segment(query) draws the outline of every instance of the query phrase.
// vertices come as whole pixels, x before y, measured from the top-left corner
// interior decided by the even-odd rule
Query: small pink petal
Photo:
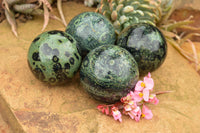
[[[152,73],[148,72],[148,76],[146,77],[151,78],[151,74]]]
[[[134,96],[134,101],[139,102],[143,100],[143,96],[142,92],[135,91],[134,94],[133,98]]]
[[[132,118],[130,119],[134,119],[135,116],[130,112],[128,112],[128,115]]]
[[[142,81],[138,81],[135,87],[135,91],[141,91],[145,88],[140,84],[144,82]]]
[[[130,91],[129,94],[132,100],[134,99],[134,92],[132,91]]]
[[[152,119],[153,115],[151,110],[146,107],[148,106],[143,105],[142,112],[142,113],[144,116],[144,118],[150,120],[148,119]]]
[[[97,109],[101,111],[103,109],[103,105],[99,105],[98,104]]]
[[[150,89],[148,90],[153,90],[154,84],[154,82],[152,78],[144,77],[145,88]]]
[[[109,115],[109,107],[107,106],[105,110],[105,114],[108,115]]]
[[[117,120],[121,119],[121,112],[120,111],[117,111],[113,112],[113,117],[116,121]]]
[[[128,102],[128,106],[129,105],[133,108],[137,107],[137,105],[136,101],[132,100]]]
[[[124,110],[127,111],[131,111],[132,110],[131,106],[127,104],[127,105],[124,106]]]
[[[118,108],[113,106],[112,109],[112,115],[115,120],[119,120],[121,123],[122,121],[121,115],[122,117],[120,110],[119,112]]]
[[[121,117],[118,119],[120,123],[121,121],[122,123],[122,118]]]
[[[144,101],[148,102],[149,100],[149,91],[146,87],[143,91],[143,95]]]
[[[141,111],[140,107],[138,107],[133,111],[136,113],[135,116],[135,121],[137,121],[137,123],[140,119],[141,115]]]
[[[156,96],[153,103],[153,104],[157,105],[159,102],[159,98],[158,100]]]
[[[156,96],[155,94],[151,94],[149,97],[149,101],[147,101],[156,105],[160,102],[159,101]]]
[[[133,95],[132,97],[133,94],[132,93],[134,92],[130,91],[127,95],[127,96],[121,98],[120,100],[122,103],[126,103],[132,100],[133,100]]]

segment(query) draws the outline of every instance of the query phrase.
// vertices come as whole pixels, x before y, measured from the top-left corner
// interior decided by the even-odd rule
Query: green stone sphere
[[[83,61],[80,70],[80,79],[83,86],[89,94],[98,100],[111,103],[118,101],[122,97],[126,95],[129,91],[133,89],[139,77],[139,72],[137,64],[132,55],[126,50],[125,49],[118,46],[112,45],[104,45],[99,47],[98,47],[90,51]]]
[[[66,32],[73,36],[77,41],[80,47],[83,54],[87,53],[91,50],[101,45],[107,45],[114,44],[116,40],[116,36],[114,27],[113,26],[109,20],[108,20],[102,15],[98,13],[92,12],[84,12],[74,17],[69,23],[66,29]]]
[[[145,75],[149,72],[151,72],[159,68],[164,61],[166,57],[167,49],[167,44],[165,39],[162,33],[155,27],[149,24],[142,23],[140,24],[135,24],[127,28],[123,31],[120,34],[117,41],[117,45],[122,47],[126,49],[131,53],[138,64],[140,75]]]
[[[77,43],[75,39],[70,35],[62,31],[61,31],[53,30],[55,31],[51,31],[45,32],[36,37],[31,44],[31,45],[28,52],[28,60],[29,68],[38,79],[44,82],[46,82],[52,85],[56,85],[65,83],[68,79],[72,78],[76,72],[77,72],[81,62],[81,57],[78,49],[77,48]]]

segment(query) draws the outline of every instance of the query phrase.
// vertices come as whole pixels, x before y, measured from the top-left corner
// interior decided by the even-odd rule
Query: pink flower
[[[133,92],[131,91],[126,95],[128,96],[123,97],[120,99],[122,103],[127,103],[132,100],[133,100]]]
[[[138,122],[142,117],[149,120],[150,119],[152,119],[153,115],[151,110],[146,106],[145,107],[144,103],[150,103],[155,104],[155,105],[159,103],[159,101],[156,96],[156,94],[160,94],[165,93],[167,92],[162,92],[154,94],[150,94],[150,93],[153,89],[154,85],[154,82],[152,78],[150,73],[148,73],[148,75],[144,77],[144,80],[142,81],[138,81],[135,87],[134,93],[132,90],[126,96],[121,98],[120,101],[122,102],[118,102],[114,104],[108,105],[99,105],[97,106],[98,110],[107,115],[112,115],[115,120],[121,122],[122,122],[122,115],[120,111],[123,110],[123,112],[122,113],[131,117],[131,119],[133,119]]]
[[[140,120],[141,114],[141,110],[139,106],[137,106],[133,111],[132,109],[129,113],[128,111],[128,115],[132,118],[130,119],[136,119],[134,120],[138,122]]]
[[[151,73],[149,71],[147,77],[150,78],[151,78]]]
[[[143,96],[145,102],[146,100],[146,103],[149,99],[149,91],[146,87],[143,91]]]
[[[156,106],[159,102],[159,101],[156,96],[155,94],[151,94],[149,97],[149,101],[147,102],[155,104]]]
[[[144,98],[144,101],[148,102],[149,101],[149,97],[150,93],[149,91],[152,91],[154,86],[154,82],[152,78],[151,79],[151,75],[149,72],[148,75],[144,77],[144,81],[138,81],[135,87],[134,95],[133,97],[135,101],[139,102],[143,100]]]
[[[143,93],[138,91],[135,91],[134,94],[133,98],[134,96],[134,101],[139,102],[141,102],[143,99]]]
[[[149,90],[153,90],[154,84],[154,83],[153,79],[148,77],[144,77],[144,80],[145,88]]]
[[[142,117],[145,117],[143,118],[150,120],[148,119],[152,119],[153,115],[151,110],[146,107],[148,106],[143,105],[142,110]]]
[[[124,111],[126,111],[127,112],[132,110],[136,108],[137,106],[136,102],[132,100],[133,101],[129,101],[127,104],[124,104]]]
[[[142,91],[144,89],[145,85],[146,84],[142,81],[138,81],[135,87],[135,91]]]
[[[145,88],[149,90],[153,90],[154,84],[154,82],[152,78],[151,79],[151,74],[149,73],[147,74],[149,75],[144,77],[144,81],[138,81],[135,87],[135,91],[141,91],[139,92],[143,91],[144,87]]]
[[[121,123],[122,121],[121,115],[122,116],[120,111],[119,111],[117,107],[113,106],[112,109],[112,115],[115,120],[119,120]]]

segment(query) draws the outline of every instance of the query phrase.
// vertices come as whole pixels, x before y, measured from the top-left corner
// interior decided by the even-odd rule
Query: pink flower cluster
[[[150,73],[148,73],[148,76],[145,76],[143,81],[138,81],[135,87],[135,91],[130,91],[127,95],[127,96],[121,98],[120,102],[113,105],[99,105],[97,108],[101,111],[107,115],[112,115],[115,120],[120,120],[118,121],[122,122],[122,115],[120,111],[121,109],[123,114],[130,116],[131,119],[133,119],[138,122],[141,119],[139,118],[152,119],[153,115],[151,110],[144,104],[146,103],[150,103],[155,104],[155,105],[159,103],[159,101],[156,96],[156,94],[153,94],[149,93],[153,90],[154,84],[154,82],[152,78]]]

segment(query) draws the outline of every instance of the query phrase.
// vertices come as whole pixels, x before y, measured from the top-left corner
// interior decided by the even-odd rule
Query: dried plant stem
[[[162,26],[160,27],[162,27],[168,31],[171,31],[182,26],[187,25],[192,23],[194,22],[190,20],[186,20],[184,21],[176,22],[174,23]]]
[[[3,0],[2,3],[2,7],[6,10],[7,10],[8,13],[11,12],[9,6],[8,2],[5,0]]]
[[[199,36],[200,38],[200,33],[190,33],[188,34],[181,39],[181,43],[180,46],[182,44],[189,39],[194,36]]]
[[[50,16],[48,9],[48,7],[44,4],[43,3],[44,13],[44,22],[42,30],[43,32],[44,30],[48,24],[49,20],[49,16]]]
[[[157,95],[169,93],[174,92],[175,91],[162,91],[154,93]]]
[[[52,7],[51,6],[51,5],[48,0],[38,0],[40,1],[45,5],[46,5],[47,8],[51,10],[49,11],[53,11]]]
[[[67,26],[67,24],[65,20],[65,19],[62,8],[62,0],[57,0],[57,7],[61,18],[64,25]]]
[[[62,20],[56,16],[50,13],[50,18],[60,21],[62,24]]]
[[[11,26],[12,31],[17,38],[18,36],[16,28],[17,30],[17,26],[15,18],[14,13],[13,13],[10,11],[9,13],[7,9],[5,9],[5,15],[8,22]]]
[[[166,39],[168,42],[169,43],[176,49],[177,49],[180,54],[181,54],[187,59],[192,62],[195,62],[195,60],[193,56],[191,57],[190,58],[190,54],[183,50],[176,41],[172,40],[172,38],[166,37]]]
[[[166,14],[162,17],[161,18],[160,23],[159,21],[158,25],[161,25],[169,21],[169,18],[175,9],[175,7],[173,3],[171,7],[168,8],[172,8],[166,13],[168,14]]]
[[[198,62],[199,64],[198,59],[197,53],[194,43],[189,39],[186,40],[191,44],[191,46],[194,54],[195,64],[196,64],[195,66],[196,72],[198,69]]]

